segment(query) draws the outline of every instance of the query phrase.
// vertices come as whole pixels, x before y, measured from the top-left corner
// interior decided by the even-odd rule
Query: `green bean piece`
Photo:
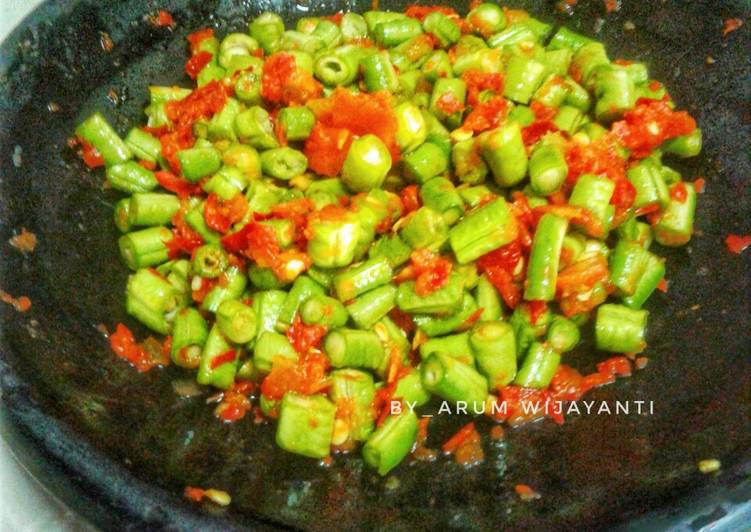
[[[462,183],[474,184],[483,183],[488,173],[488,168],[485,162],[480,155],[480,147],[474,138],[458,142],[453,146],[451,156],[455,174]]]
[[[254,147],[261,150],[266,150],[278,147],[279,143],[274,131],[270,116],[266,110],[259,106],[253,106],[248,109],[240,113],[236,116],[234,125],[237,136]]]
[[[463,296],[464,280],[460,274],[453,272],[449,275],[448,283],[427,295],[421,296],[415,292],[415,281],[404,282],[400,284],[397,293],[397,305],[400,310],[414,314],[427,314],[448,315],[461,310]]]
[[[466,82],[458,78],[440,78],[435,82],[431,96],[429,110],[436,118],[450,127],[457,127],[461,122],[462,110],[453,111],[453,108],[457,106],[463,108],[466,100]]]
[[[687,158],[696,156],[700,153],[702,146],[702,130],[696,127],[690,134],[676,137],[663,143],[660,149],[669,154],[674,155],[680,158]]]
[[[389,357],[393,354],[394,350],[402,356],[402,360],[406,363],[408,360],[408,356],[411,350],[411,345],[405,332],[391,320],[388,316],[385,316],[373,326],[373,330],[377,335]]]
[[[180,163],[180,168],[184,177],[190,181],[195,182],[218,171],[222,164],[222,156],[220,152],[211,146],[210,148],[190,148],[178,151],[177,156]]]
[[[446,15],[440,12],[436,11],[429,14],[423,19],[422,26],[425,32],[432,34],[437,40],[441,48],[445,48],[457,42],[461,36],[461,31],[458,25]]]
[[[251,54],[259,48],[259,43],[252,37],[243,33],[230,33],[223,38],[219,47],[218,64],[228,70],[234,58],[251,56]]]
[[[132,229],[132,225],[130,221],[130,197],[121,199],[117,202],[113,211],[113,219],[116,226],[121,233],[127,233]]]
[[[398,233],[391,233],[378,238],[370,247],[368,251],[368,257],[371,259],[383,257],[387,260],[390,266],[394,269],[400,266],[408,261],[412,250],[401,238]]]
[[[397,144],[402,152],[410,152],[425,142],[428,132],[427,125],[423,116],[419,108],[411,102],[403,102],[396,107],[394,111],[397,121],[397,127],[396,138]]]
[[[257,326],[256,339],[264,332],[275,332],[279,316],[287,295],[284,291],[273,289],[255,293],[253,297],[252,306],[255,312],[257,319]]]
[[[375,386],[371,375],[355,369],[339,369],[331,372],[331,399],[345,415],[335,421],[333,444],[341,445],[347,441],[365,441],[372,432],[374,425],[374,414],[372,406],[375,395]]]
[[[237,344],[244,344],[249,342],[254,338],[257,329],[256,316],[255,312],[252,307],[236,300],[225,300],[219,306],[216,313],[216,321],[222,334],[230,341]]]
[[[561,316],[554,316],[551,321],[547,333],[546,342],[551,348],[557,352],[562,353],[572,350],[579,343],[580,337],[580,332],[578,326],[573,321]]]
[[[388,361],[388,357],[378,336],[375,332],[357,329],[339,328],[330,332],[324,339],[324,351],[330,360],[333,367],[338,368],[350,367],[368,369],[376,371],[383,369]]]
[[[271,54],[278,50],[280,40],[284,31],[284,23],[282,19],[279,15],[268,12],[264,12],[250,22],[249,27],[250,36],[254,38],[260,45],[266,54]]]
[[[293,361],[297,361],[299,356],[286,336],[277,332],[269,331],[264,331],[259,334],[256,340],[253,353],[253,361],[259,372],[266,373],[270,372],[273,366],[274,361],[279,357],[288,359]]]
[[[564,105],[559,108],[553,121],[555,126],[560,130],[572,135],[578,130],[585,118],[582,112],[578,109],[572,106]]]
[[[547,48],[541,62],[546,66],[546,72],[553,75],[564,76],[568,73],[573,57],[573,50],[568,48],[554,49]]]
[[[610,281],[618,290],[620,294],[627,296],[633,294],[640,279],[644,273],[647,265],[649,254],[641,245],[635,242],[624,240],[619,240],[609,258],[610,277]]]
[[[208,328],[205,320],[197,309],[193,307],[187,307],[179,310],[175,316],[172,331],[171,358],[172,362],[179,366],[192,369],[197,368],[200,362],[202,350],[208,336]]]
[[[696,193],[693,184],[689,183],[682,183],[686,191],[686,195],[683,201],[672,199],[667,207],[662,212],[658,221],[653,227],[655,240],[660,244],[664,246],[673,247],[685,245],[691,238],[693,231],[693,224],[696,205]]]
[[[295,280],[286,298],[278,317],[279,322],[283,324],[290,325],[298,311],[301,304],[306,300],[313,295],[324,295],[324,290],[320,285],[307,276],[302,275]]]
[[[648,316],[648,311],[631,309],[622,305],[612,304],[603,304],[597,308],[595,327],[595,337],[597,349],[618,353],[639,353],[646,348],[645,335]]]
[[[421,184],[445,172],[448,168],[449,160],[448,156],[442,149],[432,142],[425,142],[420,146],[403,157],[403,165],[405,174],[413,180]]]
[[[239,299],[247,286],[247,277],[241,269],[235,266],[230,266],[222,273],[223,281],[209,291],[201,304],[201,309],[210,312],[215,313],[223,301],[230,299]]]
[[[481,373],[487,378],[490,388],[495,389],[507,385],[514,380],[517,368],[516,342],[512,326],[506,322],[498,321],[483,321],[476,324],[469,335],[469,343],[474,353],[477,366]]]
[[[154,173],[133,161],[127,161],[122,163],[114,164],[106,169],[106,177],[108,182],[113,188],[127,193],[148,192],[154,189],[158,184]]]
[[[428,207],[423,206],[410,215],[399,234],[403,241],[413,249],[427,248],[433,250],[439,249],[446,241],[449,235],[448,225],[442,214]]]
[[[470,208],[476,207],[481,203],[492,196],[490,189],[484,185],[478,185],[474,186],[459,186],[457,189],[465,204]]]
[[[316,77],[325,85],[333,87],[340,85],[346,85],[354,81],[357,74],[357,62],[353,64],[336,51],[319,55],[315,62],[314,71]]]
[[[494,34],[487,38],[487,45],[492,48],[502,48],[523,43],[536,43],[538,39],[533,30],[529,26],[517,22]]]
[[[449,232],[449,243],[459,263],[466,264],[493,250],[510,242],[517,237],[518,229],[515,218],[511,213],[508,206],[503,198],[497,198],[468,212]]]
[[[192,300],[190,286],[188,282],[188,278],[190,270],[190,261],[183,259],[179,259],[167,262],[157,267],[156,271],[170,283],[177,292],[179,306],[188,306]]]
[[[568,228],[568,220],[554,214],[546,213],[540,219],[536,228],[532,245],[527,272],[527,282],[523,297],[528,300],[535,300],[550,301],[554,299],[561,252],[564,237]]]
[[[445,50],[436,50],[428,55],[421,67],[421,71],[427,81],[434,84],[438,79],[446,77],[446,78],[453,77],[454,73],[452,67],[448,54]]]
[[[525,303],[516,306],[511,316],[509,322],[513,328],[517,346],[517,357],[523,356],[532,342],[537,338],[541,337],[545,334],[552,319],[552,313],[547,309],[539,316],[534,324],[531,321],[529,306]]]
[[[576,51],[583,46],[595,42],[595,41],[571,30],[564,26],[561,26],[552,37],[547,47],[552,50],[569,49]]]
[[[561,356],[551,346],[537,342],[533,342],[530,346],[523,363],[514,379],[514,383],[525,388],[535,388],[540,389],[547,388],[551,381],[560,363]]]
[[[475,298],[477,306],[482,312],[479,317],[479,321],[493,321],[502,319],[503,313],[503,306],[498,293],[496,289],[485,274],[479,277],[475,291]]]
[[[594,87],[597,100],[595,108],[595,116],[599,122],[608,122],[620,118],[625,111],[634,107],[636,100],[636,92],[634,82],[629,73],[625,68],[615,65],[609,65],[598,68],[595,75]]]
[[[368,439],[362,449],[363,459],[368,465],[376,469],[381,476],[385,476],[401,462],[409,453],[416,440],[418,428],[417,416],[414,412],[406,409],[397,415],[390,415],[373,433]]]
[[[419,21],[410,17],[406,17],[395,20],[379,22],[372,31],[375,41],[383,47],[393,47],[409,39],[418,35],[423,31]]]
[[[339,26],[328,20],[321,20],[312,32],[312,35],[322,40],[327,48],[332,48],[338,46],[342,41],[342,33]]]
[[[580,73],[583,86],[588,89],[593,88],[595,78],[595,74],[599,68],[610,64],[604,45],[598,42],[590,42],[582,46],[575,52],[572,64],[572,68]]]
[[[299,313],[303,322],[307,325],[321,325],[326,327],[332,329],[344,326],[348,320],[349,316],[347,310],[343,304],[336,299],[322,294],[313,294],[302,303],[299,309]]]
[[[336,408],[324,395],[303,395],[293,392],[288,392],[283,397],[279,411],[279,421],[276,434],[276,443],[283,449],[290,452],[313,458],[324,458],[329,455],[335,420]]]
[[[405,41],[389,50],[389,57],[392,64],[398,72],[404,73],[415,70],[420,68],[427,59],[429,54],[433,51],[434,43],[432,37],[422,33]]]
[[[420,372],[420,366],[415,368],[411,368],[407,374],[398,379],[396,386],[392,395],[392,399],[397,400],[401,400],[406,404],[416,407],[422,406],[428,403],[431,397],[429,393],[422,384]]]
[[[191,269],[194,274],[204,278],[211,279],[216,278],[224,272],[228,265],[228,256],[222,246],[217,244],[205,244],[196,249],[192,261],[192,265]]]
[[[367,37],[368,27],[364,18],[359,14],[351,12],[347,12],[342,17],[340,24],[340,28],[342,33],[343,39],[347,42],[360,39]]]
[[[188,225],[189,226],[200,235],[205,242],[217,244],[220,242],[221,235],[218,233],[210,229],[206,224],[204,217],[204,210],[205,202],[199,202],[185,214],[185,220]]]
[[[220,81],[226,76],[226,70],[217,64],[213,63],[209,63],[200,71],[196,80],[198,88],[202,87],[212,81]]]
[[[202,189],[208,193],[213,193],[223,200],[228,201],[234,198],[246,188],[248,184],[248,180],[245,174],[237,168],[229,166],[223,166],[207,181],[203,185]]]
[[[168,250],[166,243],[172,239],[172,232],[164,226],[158,227],[152,227],[128,233],[119,238],[118,243],[122,259],[129,268],[134,271],[143,268],[158,265],[168,260]]]
[[[465,364],[471,366],[475,363],[474,354],[469,341],[469,333],[463,332],[464,333],[433,338],[420,345],[419,350],[420,356],[423,361],[435,353],[446,355],[456,359]]]
[[[396,72],[386,51],[381,51],[376,53],[363,56],[360,60],[360,68],[362,72],[363,79],[368,92],[376,92],[386,90],[390,92],[396,92],[400,86]]]
[[[620,238],[638,243],[640,245],[646,249],[648,249],[652,242],[653,237],[652,233],[652,229],[650,225],[646,223],[638,221],[634,216],[619,225],[617,229],[617,233]]]
[[[344,162],[341,172],[341,180],[349,189],[355,192],[366,192],[380,187],[391,167],[392,159],[388,149],[381,139],[371,134],[366,134],[352,142]]]
[[[395,306],[395,301],[397,289],[394,285],[389,284],[376,288],[365,293],[356,298],[353,302],[347,305],[346,309],[355,324],[362,329],[369,329],[390,312]]]
[[[636,195],[634,201],[634,207],[638,209],[658,202],[662,208],[668,207],[670,200],[670,195],[668,187],[664,179],[660,168],[651,160],[645,159],[627,170],[627,177],[636,190]]]
[[[314,265],[324,268],[330,268],[347,266],[353,261],[356,249],[363,233],[360,225],[352,214],[348,213],[336,219],[330,219],[316,218],[309,221],[309,229],[310,236],[307,247],[307,251]]]
[[[307,139],[310,134],[315,123],[315,115],[306,107],[285,107],[279,113],[278,120],[284,133],[285,138],[289,141],[301,141]]]
[[[103,158],[107,167],[114,165],[124,163],[132,158],[132,153],[124,141],[123,141],[101,113],[96,112],[79,124],[75,131],[76,135],[83,139],[96,149]]]
[[[413,321],[418,328],[429,337],[433,337],[468,329],[468,320],[475,317],[475,314],[478,310],[478,305],[475,300],[470,294],[465,292],[462,299],[462,304],[460,309],[452,315],[448,316],[422,315],[418,314],[413,317]]]
[[[208,385],[227,390],[233,386],[237,368],[238,350],[234,349],[220,331],[219,327],[216,323],[210,330],[203,348],[197,376],[197,383],[204,385]],[[234,359],[225,361],[224,357],[229,352],[234,352]]]
[[[154,331],[161,334],[169,334],[171,327],[171,320],[179,302],[179,295],[171,283],[150,269],[143,268],[138,270],[133,274],[129,276],[126,287],[126,312]]]
[[[506,69],[506,75],[503,96],[518,103],[528,104],[533,94],[542,83],[545,72],[545,65],[539,62],[524,56],[512,56],[509,60]]]
[[[568,167],[562,150],[559,146],[552,144],[542,144],[533,151],[529,161],[529,165],[530,185],[535,193],[541,195],[548,195],[558,191],[562,185],[568,173]]]
[[[252,180],[260,178],[262,173],[260,157],[257,151],[252,147],[242,144],[237,143],[229,146],[222,154],[222,158],[224,165],[236,168],[242,172],[249,183]]]
[[[421,362],[421,378],[423,386],[432,393],[448,401],[456,402],[463,401],[469,408],[469,412],[475,414],[480,413],[488,394],[488,387],[487,380],[471,366],[464,363],[446,354],[434,353]]]
[[[644,271],[636,284],[632,294],[622,298],[623,304],[629,308],[639,310],[651,295],[665,276],[665,260],[651,253],[648,254]]]
[[[607,234],[610,223],[613,213],[613,206],[609,204],[615,188],[614,182],[606,178],[593,175],[594,174],[584,174],[578,179],[569,199],[569,204],[587,209],[602,225],[605,234],[590,234],[591,237],[604,238]]]
[[[307,157],[301,151],[286,147],[281,147],[263,151],[260,155],[262,169],[264,174],[286,181],[305,172],[308,165]]]
[[[337,298],[341,301],[348,301],[368,291],[390,282],[393,276],[393,271],[387,260],[382,257],[370,259],[358,265],[353,266],[335,276],[333,280],[333,285]]]
[[[249,60],[249,64],[238,73],[234,86],[234,92],[237,99],[248,105],[258,105],[262,104],[261,87],[263,60],[252,57]]]
[[[271,290],[285,287],[286,285],[290,284],[290,281],[279,279],[274,272],[272,268],[260,267],[253,263],[248,269],[248,277],[252,285],[256,288],[263,290]]]
[[[568,85],[562,77],[554,74],[549,74],[544,80],[532,97],[534,101],[538,102],[547,107],[559,107],[564,103],[569,91]]]
[[[125,144],[137,158],[154,163],[160,158],[162,148],[160,141],[155,137],[139,128],[132,128],[129,132],[124,140]]]
[[[131,226],[155,226],[170,223],[173,216],[180,208],[180,202],[178,197],[172,194],[154,193],[136,193],[131,196],[128,208],[128,221]]]
[[[470,28],[474,33],[479,35],[486,39],[492,35],[501,31],[506,27],[507,20],[503,10],[498,5],[490,3],[481,3],[471,10],[468,14],[466,18]]]
[[[517,122],[506,122],[505,124],[482,135],[481,150],[482,156],[492,173],[496,183],[500,186],[505,187],[513,186],[523,180],[527,171],[528,161],[521,134],[521,130]]]
[[[224,140],[237,141],[234,125],[235,119],[242,109],[239,101],[233,98],[228,98],[225,104],[219,112],[213,115],[208,125],[207,135],[209,140],[213,142],[220,140]]]

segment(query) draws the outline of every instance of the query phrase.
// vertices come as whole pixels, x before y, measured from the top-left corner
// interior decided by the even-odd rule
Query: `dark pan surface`
[[[624,1],[620,12],[606,15],[601,2],[578,2],[573,18],[556,12],[555,2],[512,2],[547,20],[558,20],[604,40],[611,56],[646,61],[653,77],[665,81],[677,102],[696,117],[705,134],[705,152],[699,159],[678,165],[688,180],[704,175],[708,187],[699,200],[697,235],[686,249],[657,251],[668,258],[669,293],[658,293],[651,302],[649,367],[633,377],[589,394],[588,400],[654,400],[654,415],[570,417],[562,428],[547,421],[511,431],[502,445],[485,440],[486,463],[468,471],[442,458],[439,464],[406,464],[382,480],[354,457],[337,457],[330,468],[277,450],[273,443],[273,427],[246,420],[228,427],[216,422],[204,396],[182,400],[172,391],[171,380],[187,376],[174,367],[141,375],[114,357],[95,325],[125,321],[141,338],[147,334],[123,313],[123,292],[127,271],[119,262],[111,213],[118,194],[102,189],[103,175],[86,171],[65,143],[77,122],[98,108],[123,132],[142,120],[147,84],[184,84],[185,34],[211,23],[222,32],[244,27],[248,15],[271,7],[292,20],[305,12],[291,4],[208,0],[162,2],[178,22],[175,31],[152,28],[143,15],[155,12],[157,1],[49,1],[2,45],[0,60],[0,288],[32,297],[33,309],[22,315],[1,304],[0,367],[4,409],[54,480],[51,486],[79,510],[107,528],[215,528],[272,524],[314,529],[405,529],[589,528],[634,520],[630,527],[660,528],[682,523],[688,528],[749,518],[751,442],[751,315],[749,311],[751,254],[731,255],[722,244],[726,234],[751,232],[751,166],[749,162],[749,23],[723,40],[722,19],[750,16],[746,2]],[[180,498],[185,485],[226,489],[234,499],[230,510],[194,506]],[[24,258],[5,243],[23,225],[39,236],[37,251]],[[446,416],[431,423],[430,445],[436,447],[466,419]],[[331,12],[342,7],[364,11],[366,2],[308,4],[308,13]],[[724,473],[714,477],[698,474],[696,461],[719,457]],[[534,487],[543,497],[532,503],[520,503],[512,487],[520,482]],[[593,370],[595,355],[585,347],[569,357],[569,362],[583,370]],[[100,48],[100,32],[108,32],[115,45],[109,55]],[[381,7],[404,8],[403,4],[381,1]],[[636,25],[636,31],[623,31],[627,19]],[[106,97],[112,88],[116,104]]]

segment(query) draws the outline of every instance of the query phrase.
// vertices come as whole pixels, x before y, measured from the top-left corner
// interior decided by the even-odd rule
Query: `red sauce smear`
[[[400,195],[405,215],[411,212],[418,210],[422,204],[419,195],[419,190],[417,185],[410,185],[401,189]]]
[[[447,115],[451,115],[460,112],[464,110],[464,104],[458,100],[452,92],[447,92],[436,100],[435,107]]]
[[[156,17],[155,21],[157,26],[162,27],[174,27],[175,23],[171,13],[165,10],[159,10]]]
[[[200,184],[194,183],[191,182],[170,172],[164,171],[155,171],[155,176],[160,186],[182,198],[200,194],[202,191]]]
[[[610,202],[615,208],[615,212],[611,226],[613,228],[618,226],[628,217],[636,197],[636,189],[632,183],[627,179],[623,178],[615,179],[615,188],[612,196]]]
[[[648,156],[653,150],[667,140],[691,133],[696,127],[696,121],[685,111],[673,111],[665,100],[640,99],[634,108],[625,112],[623,120],[615,122],[611,129],[613,135],[622,145],[632,151],[631,158],[641,159]]]
[[[207,51],[200,51],[194,55],[186,62],[185,69],[186,74],[192,79],[195,80],[200,72],[213,58],[213,54]]]
[[[168,162],[171,168],[178,174],[181,170],[179,160],[177,156],[177,152],[183,149],[189,148],[194,145],[195,139],[192,132],[192,125],[185,125],[179,127],[174,131],[163,134],[159,138],[162,148],[161,154]]]
[[[411,314],[404,312],[397,308],[395,308],[390,311],[388,315],[393,322],[408,335],[414,330],[414,323]]]
[[[452,268],[452,262],[427,249],[417,249],[410,254],[411,264],[402,269],[395,279],[398,284],[409,279],[416,279],[415,291],[418,296],[426,296],[441,288],[447,284]]]
[[[481,439],[473,421],[464,426],[448,440],[443,444],[442,449],[446,454],[453,454],[455,462],[461,465],[469,466],[481,463],[484,459],[484,453],[481,444]]]
[[[261,93],[264,99],[274,104],[293,105],[303,105],[308,101],[320,97],[323,91],[323,86],[308,72],[296,66],[295,57],[289,53],[279,52],[268,57],[264,63],[262,76]]]
[[[300,261],[302,265],[302,271],[306,270],[311,264],[311,258],[303,252],[295,249],[282,250],[273,229],[255,221],[251,221],[238,231],[222,238],[222,245],[229,251],[240,254],[256,262],[258,266],[271,268],[279,279],[286,280],[291,276],[286,267],[293,261]]]
[[[205,496],[205,491],[204,489],[188,486],[186,486],[184,490],[184,495],[186,498],[195,502],[200,502]]]
[[[723,21],[723,37],[727,37],[727,35],[739,29],[743,24],[743,20],[739,18],[728,18]]]
[[[320,325],[307,325],[303,323],[299,314],[296,314],[291,324],[286,333],[287,337],[294,348],[300,354],[305,354],[311,349],[319,349],[321,342],[327,333],[327,327]]]
[[[681,181],[672,185],[669,190],[670,196],[673,200],[680,203],[685,203],[687,196],[687,191],[685,183]]]
[[[150,352],[153,349],[147,349],[137,343],[132,332],[122,323],[118,323],[115,332],[109,335],[109,340],[111,349],[117,356],[126,360],[132,364],[139,372],[146,372],[158,365],[167,365],[169,362],[169,358],[164,358],[161,354],[161,343],[157,349],[158,353]]]
[[[499,293],[508,307],[514,309],[521,298],[521,289],[519,285],[514,282],[514,273],[518,263],[522,257],[522,252],[519,240],[515,240],[499,248],[480,257],[477,262],[478,272],[484,273]]]
[[[29,231],[23,226],[21,230],[17,235],[14,235],[9,241],[10,245],[25,255],[34,251],[37,244],[37,238],[35,234]]]
[[[567,184],[573,186],[581,175],[588,173],[599,175],[604,175],[613,180],[625,179],[626,162],[618,155],[615,144],[610,135],[605,135],[587,144],[583,144],[576,142],[570,142],[565,154],[566,162],[568,166]]]
[[[224,234],[230,229],[232,225],[242,220],[248,209],[248,204],[244,195],[240,193],[236,194],[231,200],[223,200],[213,193],[210,193],[205,203],[204,210],[204,218],[207,226],[211,229],[220,233]]]
[[[104,160],[100,153],[94,147],[81,137],[76,137],[75,143],[79,144],[81,149],[78,151],[78,155],[82,158],[87,167],[93,169],[99,167],[104,166]],[[71,147],[75,144],[71,143]]]
[[[668,290],[669,286],[667,279],[663,278],[662,278],[657,285],[657,289],[665,294]]]
[[[203,238],[184,221],[184,209],[181,208],[172,218],[172,230],[173,236],[171,240],[166,243],[169,252],[168,257],[173,260],[183,254],[187,255],[191,255],[193,251],[204,243]]]
[[[742,252],[751,245],[751,236],[747,235],[741,235],[729,234],[725,240],[726,246],[729,251],[736,254],[740,254]]]
[[[437,457],[437,452],[434,450],[427,447],[428,427],[431,417],[421,417],[418,421],[418,431],[414,447],[412,454],[414,458],[420,461],[434,461]]]
[[[696,193],[698,194],[702,194],[705,190],[706,182],[704,178],[697,178],[693,183],[694,188]]]
[[[234,383],[231,389],[224,392],[222,400],[215,410],[215,416],[225,422],[231,423],[243,418],[252,408],[248,395],[254,391],[256,386],[252,381],[240,380]]]
[[[234,362],[236,358],[236,352],[233,348],[218,355],[212,359],[209,365],[211,370],[213,370],[219,367],[224,364]]]
[[[187,40],[189,41],[190,45],[190,50],[191,54],[195,54],[198,49],[198,47],[203,40],[211,38],[214,36],[214,30],[210,28],[204,28],[192,33],[187,36]]]
[[[31,307],[31,300],[26,296],[22,296],[15,298],[8,293],[0,289],[0,301],[10,305],[18,312],[24,312],[28,311]]]
[[[476,132],[482,132],[496,127],[501,123],[508,113],[509,108],[508,103],[501,95],[491,97],[487,102],[476,104],[462,123],[462,128]]]
[[[425,17],[431,13],[435,12],[439,12],[451,18],[459,18],[458,13],[452,8],[448,6],[425,6],[413,4],[407,7],[404,14],[409,17],[414,18],[422,22]]]
[[[274,360],[271,371],[261,383],[261,393],[270,399],[281,399],[288,392],[295,392],[307,395],[314,394],[326,389],[330,385],[325,375],[329,365],[328,358],[320,353],[308,352],[300,357],[297,362],[283,357],[278,357]]]
[[[525,484],[518,484],[514,486],[515,491],[522,501],[527,502],[537,499],[541,498],[541,496],[538,492],[534,491],[531,487]]]
[[[179,100],[168,101],[165,105],[165,111],[169,119],[178,127],[191,125],[196,121],[203,118],[210,118],[224,107],[227,100],[228,90],[223,84],[216,80],[213,80],[205,85],[196,89],[183,99]]]
[[[557,127],[553,121],[558,111],[554,108],[545,106],[537,101],[533,101],[530,106],[535,115],[535,121],[528,126],[522,129],[522,136],[524,144],[527,146],[534,144],[547,133],[557,131]]]
[[[380,138],[388,148],[394,164],[398,161],[400,153],[396,140],[397,121],[391,105],[391,94],[386,91],[354,94],[346,89],[338,87],[331,96],[309,102],[308,107],[312,109],[318,121],[310,137],[306,140],[304,150],[312,170],[322,175],[336,176],[340,171],[353,137],[372,134]]]

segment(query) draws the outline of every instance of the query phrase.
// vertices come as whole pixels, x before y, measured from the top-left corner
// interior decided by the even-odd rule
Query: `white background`
[[[30,476],[16,460],[5,441],[0,436],[0,532],[36,532],[79,531],[89,527],[81,524],[69,510],[47,493],[40,483]],[[17,24],[43,0],[0,0],[0,42],[4,39]]]

